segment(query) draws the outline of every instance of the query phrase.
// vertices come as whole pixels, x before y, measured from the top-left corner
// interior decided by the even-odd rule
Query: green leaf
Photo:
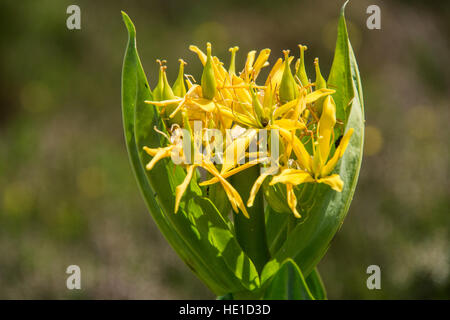
[[[248,256],[252,259],[258,271],[261,271],[266,263],[270,258],[269,247],[268,249],[266,235],[265,224],[264,201],[262,193],[258,193],[255,197],[254,202],[252,207],[247,208],[249,214],[249,218],[245,217],[243,213],[240,212],[234,215],[234,224],[236,236],[239,243]],[[254,182],[260,174],[260,166],[254,166],[242,172],[237,174],[232,177],[232,183],[246,204],[252,187]]]
[[[234,300],[233,297],[234,296],[230,293],[220,296],[217,297],[216,300]]]
[[[302,213],[302,218],[288,236],[287,240],[275,255],[274,260],[279,263],[287,258],[293,258],[305,275],[309,275],[326,252],[332,239],[342,224],[351,203],[358,179],[362,159],[364,132],[364,115],[362,101],[362,91],[358,68],[350,43],[347,36],[344,13],[344,4],[339,22],[338,37],[336,47],[337,54],[330,74],[339,74],[344,80],[340,82],[340,92],[346,93],[340,95],[341,99],[340,106],[350,105],[347,109],[348,115],[344,130],[353,128],[354,132],[344,155],[338,163],[335,170],[341,177],[344,182],[343,192],[336,192],[326,185],[320,184],[313,188],[314,195],[307,211]],[[347,95],[351,90],[351,96]],[[346,57],[342,56],[347,53]]]
[[[317,269],[318,268],[315,268],[306,279],[306,282],[312,294],[316,300],[326,300],[327,298],[326,291],[319,273]]]
[[[341,10],[341,15],[339,20],[336,47],[333,61],[327,84],[328,87],[336,90],[336,93],[333,94],[333,98],[336,104],[336,117],[342,120],[346,120],[348,113],[348,107],[350,102],[354,95],[352,84],[352,77],[350,71],[350,49],[348,43],[348,35],[344,13],[348,0],[343,6]]]
[[[125,136],[130,159],[140,187],[152,215],[161,231],[180,256],[188,265],[210,288],[213,292],[219,295],[242,290],[252,290],[259,286],[259,277],[251,260],[246,256],[237,242],[227,222],[208,199],[202,197],[201,191],[194,178],[185,194],[178,213],[174,214],[175,189],[183,180],[186,172],[179,166],[175,166],[170,160],[162,160],[150,171],[144,170],[144,164],[150,160],[149,156],[143,151],[142,146],[161,147],[165,145],[164,137],[153,130],[155,126],[164,132],[164,126],[155,107],[143,102],[152,98],[146,77],[141,65],[136,48],[135,28],[127,15],[123,12],[123,17],[129,33],[129,40],[125,57],[122,78],[122,104]]]
[[[278,251],[282,244],[286,239],[287,227],[291,212],[286,213],[282,213],[276,212],[272,207],[268,206],[266,208],[266,227],[267,241],[270,253],[273,254]]]
[[[293,260],[287,259],[281,266],[269,282],[267,288],[264,293],[264,299],[267,300],[316,300],[315,299],[308,287],[303,275],[299,268]]]
[[[122,111],[124,131],[126,145],[131,165],[141,191],[148,207],[158,227],[171,245],[180,255],[183,260],[189,265],[188,252],[183,250],[184,242],[174,231],[172,226],[167,222],[162,211],[154,198],[154,192],[147,180],[145,171],[141,164],[135,139],[134,126],[134,112],[136,105],[138,90],[138,80],[148,86],[148,84],[143,73],[136,47],[136,34],[134,26],[126,13],[122,12],[123,19],[128,31],[128,42],[123,63],[121,92],[122,100]],[[150,88],[145,92],[140,91],[145,95],[142,99],[150,97]]]

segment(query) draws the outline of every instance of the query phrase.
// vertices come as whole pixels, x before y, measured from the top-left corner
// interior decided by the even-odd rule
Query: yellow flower
[[[291,198],[295,199],[295,195],[292,191],[292,186],[310,182],[323,183],[328,185],[335,191],[341,192],[343,187],[343,182],[338,174],[330,174],[335,167],[338,161],[343,155],[354,130],[351,127],[342,138],[332,157],[330,158],[330,153],[334,140],[334,127],[336,123],[336,108],[332,98],[328,95],[324,101],[322,114],[317,126],[317,137],[318,141],[313,142],[313,156],[311,157],[302,143],[297,137],[293,137],[288,130],[284,129],[280,131],[281,135],[285,138],[292,147],[297,158],[296,163],[299,169],[286,168],[278,175],[273,178],[270,184],[282,183],[286,185],[289,199],[289,193]],[[292,200],[289,204],[295,215],[299,216],[296,207],[296,201]]]
[[[241,72],[236,72],[235,60],[238,47],[230,48],[231,59],[228,71],[219,59],[212,55],[212,46],[208,42],[206,54],[196,46],[188,47],[197,55],[204,67],[199,85],[192,76],[184,74],[184,61],[180,59],[180,67],[178,77],[173,86],[169,86],[165,72],[165,61],[161,62],[159,81],[153,92],[153,99],[146,102],[159,108],[165,124],[167,132],[179,138],[178,129],[185,129],[189,130],[189,139],[205,148],[208,152],[197,155],[193,163],[186,161],[180,164],[186,169],[186,178],[176,189],[175,213],[178,209],[182,198],[191,180],[196,176],[196,169],[201,167],[211,175],[209,180],[199,182],[200,187],[220,182],[225,191],[234,211],[240,211],[248,217],[248,213],[240,195],[227,179],[233,175],[256,165],[264,167],[269,159],[274,159],[282,168],[267,168],[255,181],[246,206],[251,207],[258,191],[266,178],[273,176],[270,184],[281,183],[286,185],[286,200],[294,215],[299,217],[294,187],[305,182],[324,183],[337,191],[341,191],[344,183],[338,174],[331,174],[338,161],[343,155],[353,131],[349,129],[331,156],[332,148],[335,142],[334,129],[336,122],[336,108],[331,97],[335,90],[327,88],[316,61],[316,83],[309,83],[304,64],[304,53],[306,46],[299,45],[301,58],[297,61],[295,73],[291,72],[291,63],[294,59],[286,49],[284,53],[284,59],[280,58],[276,61],[263,85],[257,83],[261,70],[269,64],[270,49],[262,49],[257,56],[257,51],[250,51]],[[175,140],[170,140],[168,147],[158,148],[143,147],[145,151],[153,157],[146,167],[150,171],[158,161],[174,154],[181,157],[185,156]],[[279,141],[280,157],[268,142],[266,150],[254,152],[250,150],[250,144],[258,139],[261,130],[276,130]],[[221,142],[223,154],[219,151],[212,152],[210,137],[205,135],[206,130],[216,129],[228,137]],[[199,136],[190,129],[196,121],[200,121],[203,128]],[[229,139],[227,133],[239,131],[238,135]],[[211,160],[216,157],[223,159],[223,163],[218,164]],[[309,137],[310,148],[303,143]]]

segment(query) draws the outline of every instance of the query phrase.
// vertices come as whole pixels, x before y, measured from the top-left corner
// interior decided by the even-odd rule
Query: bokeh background
[[[240,45],[238,61],[242,66],[245,51],[272,47],[271,63],[287,48],[297,53],[296,44],[307,44],[308,71],[313,78],[312,60],[320,57],[323,74],[327,75],[332,61],[339,10],[343,1],[258,0],[200,1],[195,2],[162,0],[142,1],[4,1],[0,2],[0,299],[26,298],[165,299],[199,299],[215,298],[174,253],[159,232],[146,209],[129,165],[122,132],[120,101],[120,75],[127,36],[119,10],[125,10],[136,24],[139,51],[152,88],[157,77],[157,58],[167,58],[169,80],[175,79],[180,56],[188,62],[187,70],[199,79],[201,68],[196,56],[188,50],[189,43],[204,47],[206,40],[213,43],[214,53],[229,62],[229,46]],[[448,1],[358,1],[351,2],[347,9],[350,37],[359,63],[365,96],[366,128],[365,156],[358,187],[346,221],[319,266],[331,299],[450,299],[449,182],[449,102],[450,74],[449,66],[450,6]],[[80,265],[82,275],[82,290],[67,290],[65,269],[72,264]],[[380,265],[382,274],[382,289],[370,291],[366,286],[366,267],[372,264]],[[74,3],[81,7],[81,30],[66,29],[66,7]],[[381,7],[381,30],[368,30],[366,9],[372,3]]]

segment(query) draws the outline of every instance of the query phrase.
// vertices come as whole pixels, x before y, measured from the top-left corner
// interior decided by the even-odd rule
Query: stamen
[[[157,128],[156,125],[155,125],[153,129],[157,132],[165,137],[170,143],[170,139],[168,135]]]
[[[187,80],[192,82],[195,83],[196,83],[196,80],[195,79],[192,75],[188,74],[183,75],[185,76]]]

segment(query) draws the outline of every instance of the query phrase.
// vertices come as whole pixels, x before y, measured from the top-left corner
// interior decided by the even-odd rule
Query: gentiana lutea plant
[[[136,49],[136,30],[129,17],[123,12],[123,18],[129,34],[122,75],[122,103],[125,138],[132,166],[144,198],[157,225],[167,240],[193,272],[219,297],[229,299],[326,299],[325,289],[316,267],[345,218],[355,190],[362,158],[364,127],[363,97],[358,68],[348,37],[343,5],[340,16],[334,59],[327,81],[320,70],[318,58],[314,60],[315,71],[313,80],[305,69],[306,45],[299,45],[298,59],[286,49],[271,68],[266,80],[259,77],[262,68],[269,68],[270,49],[249,52],[241,72],[234,63],[239,47],[230,48],[230,62],[227,66],[213,54],[213,46],[207,42],[205,50],[195,46],[189,47],[204,66],[200,78],[185,74],[186,63],[180,59],[178,79],[170,85],[166,75],[166,61],[158,61],[160,68],[157,84],[151,91]]]

